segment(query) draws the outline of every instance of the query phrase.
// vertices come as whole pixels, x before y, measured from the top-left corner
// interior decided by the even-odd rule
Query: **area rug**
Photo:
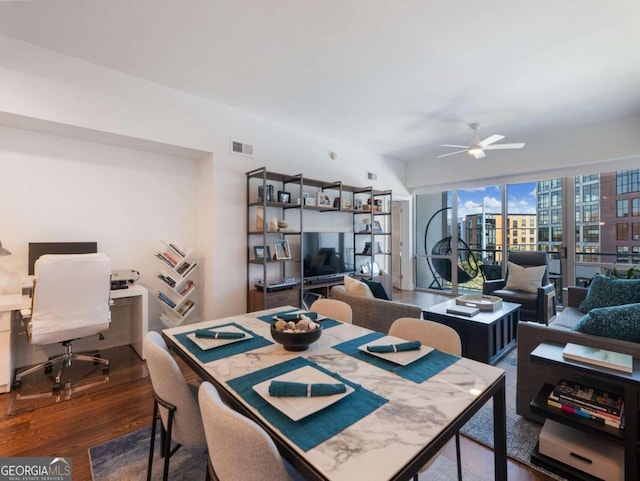
[[[145,428],[100,445],[89,450],[94,481],[144,480],[146,475],[150,428]],[[547,474],[553,479],[563,479],[530,464],[529,456],[537,441],[541,426],[525,419],[515,413],[516,365],[516,350],[514,350],[497,365],[506,371],[507,439],[507,453],[509,457]],[[188,481],[205,480],[206,454],[204,449],[182,447],[172,458],[170,464],[170,480],[175,481],[181,480]],[[488,403],[462,428],[462,434],[486,446],[493,447],[493,421],[492,404]],[[439,456],[427,471],[420,474],[420,480],[443,481],[457,479],[455,461],[446,456]],[[462,478],[466,481],[486,481],[494,478],[492,470],[483,477],[464,469]],[[156,452],[154,460],[153,481],[162,479],[162,460]],[[156,451],[159,445],[159,438],[156,443]]]

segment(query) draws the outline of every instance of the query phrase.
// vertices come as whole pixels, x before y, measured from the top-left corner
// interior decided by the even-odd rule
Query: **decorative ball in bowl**
[[[292,351],[302,351],[307,349],[310,344],[318,340],[322,333],[322,324],[314,321],[302,315],[300,319],[292,321],[277,320],[271,324],[271,335],[274,340],[283,346],[285,350]]]

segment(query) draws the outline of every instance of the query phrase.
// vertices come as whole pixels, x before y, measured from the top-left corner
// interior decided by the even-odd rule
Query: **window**
[[[633,246],[632,249],[632,262],[635,264],[640,263],[640,246]]]
[[[629,214],[629,206],[628,199],[617,200],[617,217],[627,217]]]
[[[512,227],[515,229],[517,229],[518,225],[518,223],[517,219],[514,219],[512,222]]]
[[[624,262],[624,263],[628,262],[629,258],[628,256],[629,250],[628,246],[618,246],[616,250],[617,254],[617,258],[616,261],[619,262]]]
[[[538,181],[538,192],[543,191],[549,190],[550,186],[550,182],[548,181]]]
[[[546,227],[541,227],[543,228],[538,228],[538,241],[541,242],[549,242],[550,239],[549,234],[549,229]]]
[[[636,241],[640,240],[640,222],[636,222],[632,223],[632,240]]]
[[[616,177],[616,194],[624,194],[632,192],[636,192],[640,191],[640,169],[633,170],[617,172]]]
[[[560,209],[552,209],[551,214],[551,223],[555,225],[560,224],[562,224],[562,210]]]
[[[548,208],[550,204],[549,194],[547,193],[539,193],[537,203],[538,209],[544,208]]]
[[[582,176],[582,182],[587,182],[594,181],[598,180],[598,174],[594,174],[592,175],[588,175]]]
[[[583,208],[583,222],[599,222],[599,205],[585,205]]]
[[[552,242],[561,242],[562,240],[562,227],[553,226],[551,229],[551,238]]]
[[[554,179],[552,180],[551,181],[551,188],[554,189],[558,188],[562,188],[562,179]]]
[[[634,216],[640,216],[640,198],[633,198],[632,200],[632,204],[631,215]]]
[[[583,186],[583,202],[595,202],[599,201],[599,184],[590,184]]]
[[[546,210],[542,210],[538,212],[538,224],[541,225],[545,225],[549,224],[549,212]]]
[[[562,205],[562,192],[560,191],[553,191],[551,194],[551,206],[554,207],[558,207]]]
[[[628,223],[619,223],[617,224],[616,225],[616,239],[619,240],[629,240],[629,228]]]
[[[599,242],[599,227],[597,226],[585,226],[584,231],[584,242],[597,243]]]

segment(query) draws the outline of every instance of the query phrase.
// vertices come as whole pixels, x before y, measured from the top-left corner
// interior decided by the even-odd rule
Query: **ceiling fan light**
[[[471,147],[468,149],[468,153],[474,157],[481,154],[483,152],[482,148],[478,147]]]

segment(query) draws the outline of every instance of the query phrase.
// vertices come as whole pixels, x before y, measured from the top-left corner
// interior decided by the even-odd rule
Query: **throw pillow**
[[[344,283],[346,292],[350,295],[361,297],[370,298],[374,298],[373,294],[369,288],[366,284],[356,279],[352,278],[348,276],[344,276]]]
[[[633,342],[640,342],[640,303],[613,306],[591,309],[588,314],[582,317],[572,330],[588,334]]]
[[[368,286],[372,293],[375,298],[386,300],[390,300],[390,299],[382,283],[362,278],[362,281]]]
[[[593,279],[588,289],[586,297],[577,308],[582,312],[586,313],[596,308],[636,303],[640,303],[640,279],[617,279],[597,274]]]
[[[524,267],[508,261],[508,277],[504,289],[532,293],[536,293],[541,284],[546,269],[545,265],[540,266]]]

